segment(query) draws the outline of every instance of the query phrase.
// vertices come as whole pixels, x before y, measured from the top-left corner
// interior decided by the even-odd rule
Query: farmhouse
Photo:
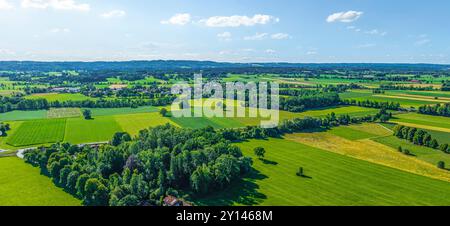
[[[164,202],[163,205],[166,206],[191,206],[193,205],[185,201],[169,195],[170,196],[165,197],[163,201]]]

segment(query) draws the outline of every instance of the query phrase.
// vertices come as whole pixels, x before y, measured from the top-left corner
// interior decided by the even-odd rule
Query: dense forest
[[[141,131],[138,137],[132,141],[128,134],[120,133],[110,145],[102,146],[98,150],[88,147],[81,148],[67,144],[58,144],[51,147],[27,152],[24,157],[27,162],[40,167],[43,172],[53,178],[54,182],[83,200],[83,204],[97,206],[101,205],[124,206],[149,205],[162,205],[162,199],[167,195],[181,196],[185,194],[202,195],[218,192],[226,187],[233,181],[238,179],[251,169],[252,159],[243,156],[241,150],[228,141],[219,133],[210,128],[194,130],[177,128],[169,124]]]

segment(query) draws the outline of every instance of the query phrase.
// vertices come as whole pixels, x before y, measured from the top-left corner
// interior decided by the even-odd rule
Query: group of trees
[[[400,103],[390,102],[380,102],[376,101],[366,100],[361,101],[353,99],[346,99],[341,102],[346,105],[351,105],[363,107],[374,108],[380,109],[395,110],[399,110],[401,106]]]
[[[7,136],[7,131],[11,130],[10,129],[10,125],[7,123],[0,122],[0,136],[3,137]]]
[[[340,105],[341,101],[337,93],[330,93],[320,92],[318,93],[312,93],[314,94],[306,93],[305,95],[295,96],[290,97],[286,98],[280,97],[280,110],[295,112],[301,112],[309,109],[325,107]]]
[[[438,149],[446,153],[450,153],[449,145],[447,144],[442,144],[440,145],[437,140],[432,137],[428,132],[421,129],[414,128],[401,125],[397,125],[393,130],[394,132],[394,136],[398,137],[398,138],[407,140],[417,145],[429,147],[434,149]]]
[[[211,127],[203,129],[194,130],[177,128],[168,124],[166,125],[141,131],[138,137],[133,140],[126,134],[122,133],[116,135],[110,145],[104,145],[97,149],[86,146],[82,147],[66,144],[57,144],[50,147],[26,152],[25,157],[26,162],[40,167],[42,171],[50,176],[54,182],[82,200],[84,204],[97,206],[110,205],[114,206],[161,205],[164,197],[168,195],[181,196],[187,194],[204,195],[219,191],[251,170],[252,159],[243,156],[241,150],[225,139],[222,133],[214,131]]]
[[[433,115],[450,117],[450,103],[444,103],[446,104],[442,104],[430,105],[420,106],[418,110],[419,113],[424,114]]]

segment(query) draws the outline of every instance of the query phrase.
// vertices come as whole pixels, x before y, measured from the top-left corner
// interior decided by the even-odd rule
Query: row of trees
[[[326,107],[339,105],[341,101],[337,93],[324,93],[320,92],[322,93],[318,93],[310,94],[308,93],[305,95],[298,96],[285,98],[281,97],[280,100],[280,109],[282,110],[294,112],[301,112],[309,109]]]
[[[450,103],[446,103],[444,104],[428,105],[420,106],[418,110],[419,113],[424,114],[433,115],[450,117]]]
[[[184,194],[203,195],[212,193],[223,189],[249,171],[252,163],[251,159],[243,156],[241,150],[227,141],[221,133],[209,128],[194,130],[177,128],[168,124],[166,125],[141,131],[138,137],[130,141],[129,135],[122,133],[116,135],[110,145],[101,146],[98,150],[90,147],[81,148],[75,145],[63,144],[58,144],[48,148],[43,148],[25,153],[26,162],[40,167],[42,171],[52,177],[54,182],[76,196],[83,200],[83,204],[97,206],[110,205],[114,206],[161,205],[163,197],[167,195],[180,196]]]
[[[387,84],[380,84],[380,89],[385,90],[410,90],[425,91],[429,91],[434,90],[434,87],[430,85],[431,86],[417,86],[411,85],[409,86],[405,85]]]
[[[29,111],[32,110],[40,110],[52,108],[65,108],[69,107],[80,108],[120,108],[129,107],[136,108],[140,106],[165,106],[171,104],[175,97],[169,96],[163,98],[153,99],[104,99],[94,100],[72,101],[73,100],[48,102],[47,100],[42,98],[38,99],[26,99],[19,97],[12,98],[8,97],[0,97],[0,113],[2,113],[17,110]]]
[[[342,125],[356,124],[366,122],[373,122],[378,121],[385,122],[389,120],[392,115],[386,112],[383,108],[380,112],[375,115],[371,115],[360,117],[352,117],[348,115],[336,115],[334,112],[323,118],[313,118],[309,117],[286,120],[282,121],[279,126],[272,128],[262,128],[258,126],[249,126],[242,128],[224,129],[220,130],[224,138],[231,141],[241,141],[249,139],[264,139],[270,137],[280,137],[285,134],[290,133],[301,132],[306,130],[325,129]]]
[[[407,140],[417,145],[429,147],[435,149],[439,149],[444,152],[450,154],[449,144],[443,144],[439,145],[438,141],[429,134],[428,132],[421,129],[414,128],[401,125],[397,125],[393,130],[394,132],[394,136],[398,137],[398,138]]]
[[[399,110],[401,106],[400,103],[390,102],[381,102],[369,100],[365,100],[361,101],[353,99],[346,99],[341,102],[346,105],[351,105],[363,107],[374,108],[380,109],[395,110]]]

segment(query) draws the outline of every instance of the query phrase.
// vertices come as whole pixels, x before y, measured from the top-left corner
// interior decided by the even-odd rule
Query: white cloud
[[[229,32],[225,32],[217,34],[217,37],[220,39],[218,40],[227,41],[231,41],[232,39],[232,34]]]
[[[373,43],[367,43],[365,44],[364,44],[356,46],[356,48],[369,48],[374,47],[377,45]]]
[[[274,23],[279,22],[279,18],[274,17],[270,15],[267,15],[257,14],[252,17],[235,15],[231,16],[216,16],[201,20],[200,19],[200,23],[204,24],[209,27],[231,27],[250,26],[259,25],[257,24],[263,25],[274,22]]]
[[[286,39],[290,38],[290,35],[285,33],[275,33],[277,34],[272,34],[271,37],[272,39],[279,40]]]
[[[8,49],[0,49],[0,55],[16,55],[16,52]]]
[[[340,12],[329,15],[326,21],[329,23],[336,22],[340,22],[349,23],[355,21],[361,17],[363,13],[364,12],[352,11],[348,11],[346,12]]]
[[[54,28],[49,31],[52,33],[68,33],[72,31],[68,28]]]
[[[89,11],[90,9],[90,5],[86,3],[78,3],[74,0],[22,0],[21,5],[23,8],[27,8],[46,9],[51,8],[55,10],[68,10],[85,11]]]
[[[267,49],[266,48],[265,53],[272,54],[276,53],[276,51],[272,49]]]
[[[292,37],[288,34],[284,33],[279,33],[271,34],[271,35],[267,33],[256,33],[255,35],[249,36],[245,36],[243,39],[248,41],[263,40],[270,38],[271,39],[277,40],[281,40],[290,38]]]
[[[190,23],[191,19],[191,15],[187,13],[179,13],[181,14],[177,14],[171,17],[170,19],[161,21],[161,24],[182,25],[180,26]]]
[[[267,33],[256,33],[255,35],[243,37],[245,38],[243,39],[249,41],[262,40],[268,37],[270,35]]]
[[[100,15],[101,17],[105,19],[116,18],[124,17],[126,14],[126,12],[122,10],[111,10],[113,11],[106,12]]]
[[[0,0],[0,10],[10,10],[14,8],[14,7],[9,1],[5,0]]]
[[[431,40],[429,39],[424,38],[426,39],[421,39],[415,42],[415,45],[418,46],[422,46],[427,44],[431,42]]]
[[[315,51],[310,51],[306,52],[306,55],[315,55],[319,54]]]

